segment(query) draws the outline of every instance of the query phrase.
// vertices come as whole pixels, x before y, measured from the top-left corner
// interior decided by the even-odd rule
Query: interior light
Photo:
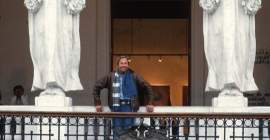
[[[131,57],[130,59],[129,57],[128,62],[131,63],[132,61]]]
[[[159,57],[158,61],[159,63],[163,62],[163,58],[161,57]]]

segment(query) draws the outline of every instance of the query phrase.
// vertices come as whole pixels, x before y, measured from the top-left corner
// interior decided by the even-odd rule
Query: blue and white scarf
[[[121,106],[120,105],[120,101],[121,93],[125,99],[126,98],[130,99],[135,97],[136,95],[137,97],[137,88],[132,74],[129,70],[125,72],[123,76],[123,80],[121,83],[121,77],[118,71],[113,73],[112,86],[112,94],[113,102],[112,106],[115,107]]]

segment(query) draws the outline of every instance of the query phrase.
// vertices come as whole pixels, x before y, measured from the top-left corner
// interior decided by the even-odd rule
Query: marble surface
[[[260,9],[261,5],[261,0],[200,0],[200,5],[203,10],[203,25],[204,47],[205,54],[208,66],[208,76],[205,91],[220,91],[231,88],[238,89],[242,92],[251,92],[258,91],[258,88],[254,80],[253,73],[256,51],[255,19],[256,12]]]
[[[38,107],[67,107],[72,106],[72,99],[69,97],[62,96],[52,95],[43,95],[45,96],[41,96],[35,97],[35,105]]]
[[[203,107],[199,106],[185,107],[165,107],[157,106],[154,108],[154,112],[161,113],[216,113],[214,112],[223,113],[235,113],[239,114],[244,112],[237,111],[233,111],[233,109],[236,110],[245,110],[244,113],[259,114],[261,114],[270,113],[270,106],[263,106],[243,107]],[[7,111],[14,112],[18,111],[23,112],[48,112],[48,109],[50,109],[50,112],[95,112],[95,106],[79,106],[61,107],[37,106],[10,106],[2,105],[4,106],[0,106],[0,112],[3,111]],[[146,108],[141,106],[138,112],[145,112]],[[109,107],[105,106],[104,108],[104,112],[108,112],[110,111]]]
[[[248,106],[248,99],[246,97],[240,96],[220,96],[212,99],[212,103],[213,107],[223,107],[224,109],[224,106],[226,111],[226,108],[235,107],[244,108]]]
[[[25,5],[28,10],[29,42],[30,51],[34,69],[32,91],[39,90],[47,90],[51,85],[59,87],[65,91],[76,90],[82,90],[83,88],[80,81],[79,75],[80,53],[81,48],[80,39],[79,27],[80,23],[80,13],[84,8],[86,4],[86,0],[25,0]]]

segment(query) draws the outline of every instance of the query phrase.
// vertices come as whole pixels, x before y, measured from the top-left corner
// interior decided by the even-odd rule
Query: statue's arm
[[[38,12],[38,11],[40,8],[43,2],[43,0],[24,0],[24,3],[29,12],[34,13]]]
[[[242,0],[242,4],[241,2],[243,8],[244,8],[245,13],[249,15],[255,15],[257,12],[262,6],[262,1],[260,0]]]
[[[200,0],[199,3],[200,7],[202,7],[204,11],[206,11],[208,13],[214,13],[217,8],[218,8],[220,4],[220,0]]]
[[[81,12],[86,6],[86,0],[65,0],[64,3],[67,9],[69,14],[77,14]]]

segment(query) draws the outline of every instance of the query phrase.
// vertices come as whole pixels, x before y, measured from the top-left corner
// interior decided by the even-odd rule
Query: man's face
[[[128,70],[129,66],[127,58],[123,58],[121,59],[120,60],[118,66],[119,70],[122,72],[124,72]]]

